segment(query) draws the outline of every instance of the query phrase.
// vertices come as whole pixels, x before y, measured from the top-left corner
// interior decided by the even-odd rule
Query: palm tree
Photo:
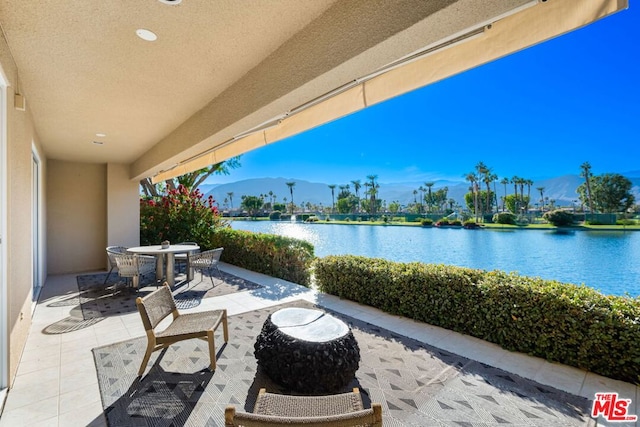
[[[514,188],[515,196],[514,200],[515,204],[515,211],[514,213],[518,214],[519,203],[518,198],[518,184],[521,178],[515,175],[510,179],[510,183],[514,184]]]
[[[498,178],[499,177],[495,174],[492,174],[491,179],[492,177],[493,189],[493,198],[496,208],[496,214],[499,210],[499,205],[497,197],[497,190],[496,186]]]
[[[525,178],[520,178],[518,183],[520,187],[520,192],[521,204],[524,209],[524,187],[526,180]]]
[[[360,204],[359,191],[361,187],[361,183],[360,180],[354,180],[350,182],[354,185],[354,189],[356,197],[358,200],[358,206],[357,208],[359,213],[360,209],[361,211]]]
[[[273,207],[275,200],[274,192],[273,191],[269,191],[268,195],[269,195],[270,200],[272,208],[273,208]]]
[[[292,181],[293,182],[286,182],[286,184],[289,188],[291,196],[291,213],[293,216],[294,211],[294,207],[293,190],[294,186],[295,188],[296,183]]]
[[[527,187],[528,193],[528,197],[526,206],[528,211],[531,198],[530,199],[531,186],[533,185],[534,181],[530,179],[526,179],[525,178],[524,183]]]
[[[233,197],[234,193],[232,192],[228,192],[227,195],[229,199],[230,203],[230,209],[232,212],[233,208]]]
[[[478,222],[478,191],[477,178],[475,172],[471,172],[465,175],[465,180],[469,181],[471,185],[470,189],[473,193],[474,199],[474,211],[475,221]]]
[[[376,206],[376,196],[377,188],[379,188],[379,184],[378,186],[375,181],[377,179],[377,175],[368,175],[366,179],[370,180],[369,184],[370,190],[370,206],[371,214],[375,216]]]
[[[486,196],[486,204],[482,212],[485,213],[485,208],[487,212],[492,212],[491,205],[491,191],[490,184],[498,178],[496,174],[492,173],[492,169],[486,165],[482,162],[478,162],[475,167],[477,174],[478,179],[485,183],[487,191]]]
[[[335,190],[336,186],[335,184],[332,184],[327,186],[331,189],[332,201],[332,213],[335,213]]]
[[[507,193],[507,183],[508,185],[510,181],[509,178],[504,177],[500,182],[500,183],[504,185],[504,189],[503,206],[503,213],[506,209],[505,204]]]
[[[434,182],[426,182],[425,185],[427,187],[428,191],[427,206],[428,204],[429,213],[431,213],[432,195],[432,188],[434,184]]]
[[[585,182],[586,186],[588,202],[590,211],[590,215],[594,213],[593,204],[590,185],[590,177],[592,176],[591,171],[591,166],[589,162],[585,162],[580,166],[581,170],[581,176],[585,178]]]
[[[423,209],[424,193],[425,190],[427,190],[423,187],[421,185],[418,189],[420,193],[420,198],[419,213],[422,213]]]
[[[544,205],[545,207],[544,200],[544,193],[545,187],[537,187],[536,189],[540,194],[541,200],[540,198],[541,204],[541,212],[545,213],[544,212]]]
[[[419,191],[414,189],[413,191],[414,199],[414,204],[417,205],[417,201],[416,196],[418,192]]]

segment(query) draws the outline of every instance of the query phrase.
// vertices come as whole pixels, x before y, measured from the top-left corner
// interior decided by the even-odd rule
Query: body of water
[[[640,232],[572,231],[564,233],[548,230],[476,230],[390,226],[311,224],[263,221],[232,221],[232,228],[281,235],[306,240],[314,245],[316,256],[348,254],[382,258],[403,262],[440,263],[489,270],[500,270],[576,284],[583,284],[598,289],[606,294],[640,296]]]

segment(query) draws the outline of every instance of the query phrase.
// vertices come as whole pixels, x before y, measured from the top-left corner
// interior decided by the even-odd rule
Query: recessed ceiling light
[[[98,145],[102,145],[105,144],[101,141],[95,141],[94,139],[93,144]]]
[[[102,137],[100,138],[105,137],[106,137],[106,134],[104,133],[96,133],[97,138],[98,137]]]
[[[158,0],[162,3],[171,5],[175,5],[180,4],[182,0]]]
[[[153,41],[157,40],[157,35],[151,31],[146,29],[137,29],[136,32],[137,36],[146,41]]]

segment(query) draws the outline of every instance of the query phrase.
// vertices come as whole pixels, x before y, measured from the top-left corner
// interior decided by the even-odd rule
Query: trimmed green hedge
[[[493,342],[509,350],[522,352],[591,371],[609,377],[640,384],[640,298],[605,296],[591,288],[496,271],[488,271],[441,265],[414,263],[397,263],[386,260],[352,256],[328,256],[315,262],[315,279],[321,291],[379,308],[389,313],[404,316]]]
[[[204,242],[200,245],[203,250],[219,247],[225,247],[220,260],[240,267],[307,286],[310,284],[310,265],[314,258],[314,247],[306,241],[269,234],[255,233],[227,228],[222,228],[212,233],[208,241]]]

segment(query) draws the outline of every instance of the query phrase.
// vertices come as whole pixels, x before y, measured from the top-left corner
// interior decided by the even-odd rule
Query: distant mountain
[[[304,180],[280,178],[258,178],[224,184],[214,185],[205,195],[211,195],[222,205],[229,192],[233,193],[233,208],[239,207],[242,196],[275,193],[277,202],[282,202],[285,196],[289,202],[291,198],[287,182],[295,182],[293,196],[296,204],[304,203],[321,204],[325,206],[330,206],[332,202],[330,189],[326,183],[309,182]],[[531,194],[532,204],[539,201],[540,195],[536,188],[544,186],[544,197],[554,200],[557,206],[567,206],[579,199],[576,190],[585,180],[577,175],[566,175],[558,177],[535,181],[531,188]],[[403,205],[413,203],[414,199],[413,191],[424,185],[424,182],[380,183],[379,197],[387,202],[396,201]],[[464,206],[464,196],[469,190],[469,183],[462,181],[450,181],[443,180],[435,182],[431,191],[435,191],[445,186],[448,188],[448,197],[454,199],[458,203]],[[632,192],[636,198],[636,202],[640,202],[640,170],[624,174],[633,184]],[[504,185],[496,184],[496,189],[499,197],[504,196]],[[507,194],[513,194],[513,184],[507,184]],[[363,185],[360,191],[361,197],[366,189]],[[340,190],[336,186],[335,193],[336,199]],[[349,183],[351,192],[354,192],[353,186]],[[523,191],[527,192],[526,185]],[[201,191],[206,191],[201,187]]]
[[[215,188],[221,184],[201,184],[198,188],[201,192],[205,194],[208,193]]]

